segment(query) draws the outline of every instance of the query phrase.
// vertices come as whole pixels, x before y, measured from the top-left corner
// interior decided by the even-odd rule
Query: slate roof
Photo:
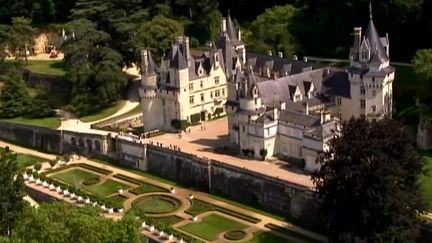
[[[287,110],[281,110],[280,113],[279,120],[282,121],[306,127],[315,127],[320,125],[321,123],[321,118],[296,112]]]
[[[325,94],[333,96],[337,96],[347,98],[351,98],[350,87],[350,83],[348,78],[348,74],[345,70],[337,69],[330,69],[328,73],[325,76],[322,84],[322,88],[321,92]]]
[[[389,57],[388,57],[380,37],[379,36],[372,19],[371,17],[365,34],[365,38],[368,42],[369,46],[370,47],[372,56],[371,57],[371,62],[384,62],[389,61]]]

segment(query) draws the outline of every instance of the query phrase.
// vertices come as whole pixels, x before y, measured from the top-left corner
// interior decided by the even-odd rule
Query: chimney
[[[224,18],[222,18],[221,23],[221,33],[226,33],[226,19]]]
[[[146,74],[147,70],[148,62],[148,51],[146,49],[142,49],[144,50],[141,50],[141,71],[142,75]]]
[[[298,59],[297,55],[293,55],[292,59],[294,60],[298,60]]]
[[[272,56],[272,51],[270,49],[267,53],[268,56]]]
[[[361,27],[354,27],[354,43],[353,47],[355,52],[357,52],[359,47],[360,47],[361,43],[361,39],[362,29]]]
[[[275,106],[273,109],[273,115],[275,120],[278,120],[279,118],[279,111],[277,107]]]
[[[283,58],[283,52],[278,52],[278,56],[279,58]]]
[[[241,31],[239,28],[238,33],[238,40],[241,41]]]
[[[308,115],[309,115],[309,109],[308,104],[309,103],[305,102],[303,104],[305,110],[305,114]]]
[[[281,101],[280,104],[280,109],[282,110],[286,110],[286,102],[285,101]]]
[[[239,52],[242,64],[245,64],[246,62],[246,51],[244,47],[240,47],[239,50]]]
[[[185,36],[183,40],[184,40],[184,43],[185,55],[186,56],[188,63],[189,68],[191,65],[191,61],[190,48],[189,37]]]
[[[303,59],[304,62],[307,62],[308,60],[307,56],[304,56]]]

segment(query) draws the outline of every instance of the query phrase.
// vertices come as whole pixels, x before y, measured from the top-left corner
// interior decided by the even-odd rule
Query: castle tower
[[[157,129],[158,125],[160,121],[154,117],[148,115],[153,111],[159,109],[158,105],[157,90],[157,67],[149,51],[147,50],[141,50],[141,87],[140,89],[141,103],[143,111],[143,117],[144,131],[149,131]]]
[[[366,31],[362,37],[362,29],[359,27],[354,28],[354,42],[350,52],[350,67],[348,71],[348,76],[351,86],[350,90],[351,94],[352,109],[357,111],[354,117],[364,117],[370,120],[382,119],[385,116],[391,117],[392,111],[392,85],[394,78],[394,73],[395,69],[390,65],[389,50],[389,39],[387,34],[385,37],[380,37],[373,21],[372,10],[370,5],[370,19]]]

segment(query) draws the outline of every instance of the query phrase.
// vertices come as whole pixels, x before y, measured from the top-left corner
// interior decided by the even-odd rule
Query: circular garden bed
[[[170,213],[176,210],[180,207],[181,203],[180,201],[172,197],[167,196],[163,195],[151,195],[147,196],[144,196],[139,198],[134,201],[132,205],[133,207],[143,211],[144,213],[155,214],[161,214]]]
[[[100,179],[97,177],[91,177],[93,178],[88,178],[83,181],[82,182],[83,185],[88,186],[94,185],[100,182]]]
[[[246,232],[242,230],[231,230],[224,233],[224,238],[228,240],[235,241],[244,239],[246,236]]]

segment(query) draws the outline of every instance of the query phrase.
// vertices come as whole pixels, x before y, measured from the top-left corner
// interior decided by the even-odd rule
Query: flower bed
[[[224,238],[228,240],[236,241],[245,238],[246,234],[246,232],[242,230],[231,230],[224,233]]]

